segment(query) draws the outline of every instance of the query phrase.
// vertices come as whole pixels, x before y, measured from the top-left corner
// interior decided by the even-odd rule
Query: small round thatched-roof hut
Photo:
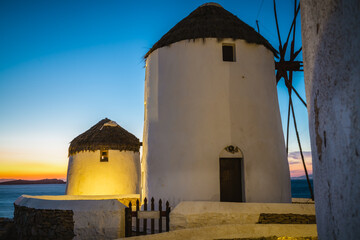
[[[108,195],[131,194],[138,193],[139,175],[140,170],[139,149],[141,145],[139,139],[114,122],[109,119],[105,118],[83,133],[71,141],[69,148],[69,160],[67,178],[66,195]]]
[[[81,151],[110,150],[130,151],[139,152],[140,143],[138,138],[133,135],[120,126],[115,122],[107,118],[105,118],[85,132],[81,134],[77,137],[71,141],[69,149],[69,156]]]

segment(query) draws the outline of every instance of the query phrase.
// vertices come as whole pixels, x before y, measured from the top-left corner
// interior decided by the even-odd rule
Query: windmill
[[[299,149],[310,193],[312,199],[314,200],[313,192],[309,177],[306,166],[302,149],[301,141],[299,136],[293,102],[292,97],[293,93],[295,93],[296,97],[302,102],[305,107],[307,107],[305,100],[299,95],[298,91],[294,88],[293,83],[293,76],[294,72],[303,71],[303,62],[297,60],[302,50],[302,46],[297,50],[295,50],[295,41],[296,23],[296,19],[300,10],[300,4],[295,0],[294,7],[294,16],[285,42],[282,44],[277,16],[276,6],[276,2],[277,1],[273,0],[275,21],[276,23],[277,32],[279,44],[279,56],[275,62],[276,76],[276,83],[280,84],[282,78],[288,91],[289,99],[287,117],[286,145],[286,153],[288,153],[289,139],[289,133],[290,117],[292,116],[295,131]],[[290,37],[292,37],[289,53],[288,55],[286,54],[288,51]],[[286,56],[290,56],[287,61]],[[258,26],[258,20],[257,23]]]

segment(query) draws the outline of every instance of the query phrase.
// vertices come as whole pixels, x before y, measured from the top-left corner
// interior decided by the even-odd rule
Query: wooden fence
[[[162,209],[162,199],[159,200],[158,211],[155,211],[154,206],[154,198],[151,199],[151,208],[148,212],[148,207],[147,198],[144,199],[143,211],[140,211],[140,207],[139,200],[136,201],[136,211],[132,211],[132,205],[130,201],[129,207],[125,209],[125,237],[130,237],[136,235],[136,236],[140,235],[153,234],[155,233],[155,218],[158,222],[158,227],[157,232],[161,233],[163,230],[163,217],[167,218],[166,219],[166,231],[169,232],[169,216],[170,212],[169,201],[166,202],[166,208],[164,212]],[[132,223],[133,218],[136,218],[135,232],[133,229]],[[151,223],[150,228],[150,232],[148,232],[148,219],[151,219],[150,222]],[[140,220],[142,220],[142,231],[140,231]]]

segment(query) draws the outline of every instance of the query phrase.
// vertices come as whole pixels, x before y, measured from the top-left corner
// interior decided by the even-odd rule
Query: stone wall
[[[43,235],[47,239],[70,239],[79,240],[116,239],[125,235],[125,216],[124,212],[126,207],[119,200],[129,197],[129,201],[140,195],[131,195],[95,196],[75,196],[71,195],[55,196],[35,196],[23,195],[16,200],[15,223],[18,229],[24,229],[25,233],[19,233],[22,237],[19,239],[25,239],[29,236],[33,239],[44,239]]]
[[[0,240],[16,240],[16,234],[15,227],[13,219],[5,218],[0,218]]]
[[[21,206],[14,204],[15,208],[14,213],[14,220],[16,227],[17,239],[62,239],[64,240],[69,239],[73,239],[74,235],[74,229],[73,210],[60,210],[38,209]]]
[[[259,219],[258,223],[261,224],[316,224],[316,219],[315,215],[297,214],[281,214],[265,213],[261,213],[259,217]]]

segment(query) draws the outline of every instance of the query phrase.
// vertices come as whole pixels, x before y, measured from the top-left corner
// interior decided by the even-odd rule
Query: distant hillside
[[[0,183],[10,181],[17,180],[15,179],[0,179]]]
[[[43,179],[41,180],[15,180],[3,182],[0,182],[0,185],[15,185],[32,184],[64,184],[66,183],[62,180],[54,179]]]

